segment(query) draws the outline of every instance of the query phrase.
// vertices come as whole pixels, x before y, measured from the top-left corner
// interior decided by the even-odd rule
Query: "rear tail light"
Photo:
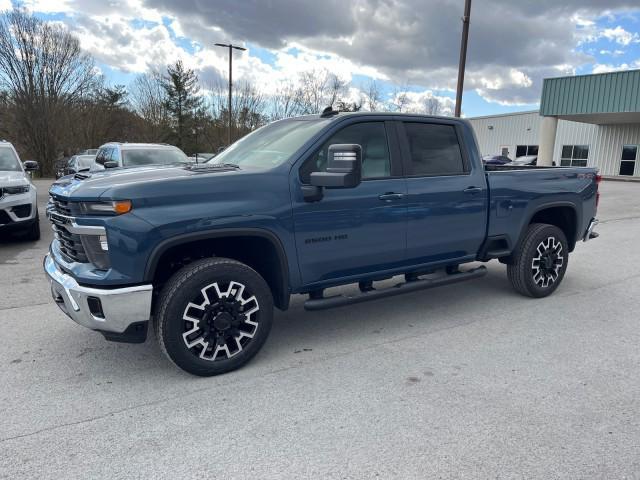
[[[600,174],[596,174],[595,181],[596,179],[596,210],[598,207],[600,198],[599,185],[600,184],[602,180],[602,176]]]

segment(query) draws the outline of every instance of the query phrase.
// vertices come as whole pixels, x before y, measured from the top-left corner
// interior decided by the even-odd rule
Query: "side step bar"
[[[339,295],[323,298],[307,299],[304,304],[305,309],[311,311],[321,310],[348,305],[359,303],[371,300],[389,297],[405,293],[447,285],[477,278],[484,276],[487,272],[486,266],[481,266],[467,271],[461,271],[444,276],[440,278],[430,279],[423,279],[399,284],[380,290],[372,290],[351,296]]]

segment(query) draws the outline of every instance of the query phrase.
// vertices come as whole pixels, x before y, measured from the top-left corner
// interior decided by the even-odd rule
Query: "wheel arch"
[[[515,252],[519,249],[526,234],[528,226],[534,223],[545,223],[554,225],[561,229],[566,236],[570,253],[575,247],[579,228],[578,224],[579,220],[579,212],[576,204],[568,201],[560,201],[541,204],[532,209],[522,224],[517,240],[512,246],[510,255],[500,257],[499,262],[506,264],[512,264]]]
[[[176,271],[169,263],[176,261],[180,267],[179,257],[187,252],[197,252],[194,259],[218,256],[231,258],[245,263],[256,270],[266,281],[272,291],[275,307],[285,311],[289,305],[290,294],[289,287],[289,269],[285,250],[278,236],[267,229],[253,228],[230,228],[182,234],[163,240],[152,251],[146,264],[144,278],[146,282],[157,283],[167,279],[163,277]],[[262,249],[259,256],[255,253],[255,249]]]
[[[544,223],[554,225],[563,231],[567,239],[570,253],[575,248],[578,232],[579,213],[576,204],[572,202],[554,202],[538,206],[530,215],[520,235],[518,244],[521,242],[526,228],[533,223]]]

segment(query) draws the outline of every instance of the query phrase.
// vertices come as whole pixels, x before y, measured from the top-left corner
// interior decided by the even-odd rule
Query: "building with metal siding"
[[[535,154],[540,150],[538,164],[575,165],[585,165],[598,167],[604,176],[627,175],[640,176],[640,70],[571,77],[545,79],[540,110],[473,118],[469,119],[476,133],[480,149],[483,155],[507,153],[512,158],[522,155],[523,148],[535,146]]]

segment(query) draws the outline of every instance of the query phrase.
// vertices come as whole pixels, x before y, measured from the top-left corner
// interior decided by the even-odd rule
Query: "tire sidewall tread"
[[[228,372],[239,368],[249,361],[260,349],[266,340],[271,327],[274,307],[271,291],[265,280],[257,272],[247,265],[232,259],[220,257],[214,257],[195,261],[187,265],[174,274],[165,285],[160,294],[159,303],[153,321],[156,338],[163,354],[176,366],[192,374],[200,376],[212,376]],[[191,282],[201,281],[200,289],[206,281],[206,276],[228,276],[233,274],[247,277],[235,280],[244,284],[252,282],[252,294],[259,298],[260,312],[260,323],[256,335],[243,352],[223,361],[208,361],[197,358],[184,346],[182,335],[172,336],[174,327],[170,322],[182,323],[182,313],[176,318],[176,309],[185,308],[183,288]]]
[[[535,223],[529,225],[523,239],[520,243],[513,255],[514,260],[512,264],[507,265],[507,272],[508,278],[514,289],[519,293],[526,296],[537,298],[548,296],[555,291],[563,280],[568,264],[569,253],[567,240],[563,231],[555,225],[540,223]],[[533,253],[542,239],[551,236],[555,237],[562,245],[564,256],[564,261],[557,280],[553,284],[548,287],[538,287],[533,281],[531,273],[531,262],[533,257]]]

